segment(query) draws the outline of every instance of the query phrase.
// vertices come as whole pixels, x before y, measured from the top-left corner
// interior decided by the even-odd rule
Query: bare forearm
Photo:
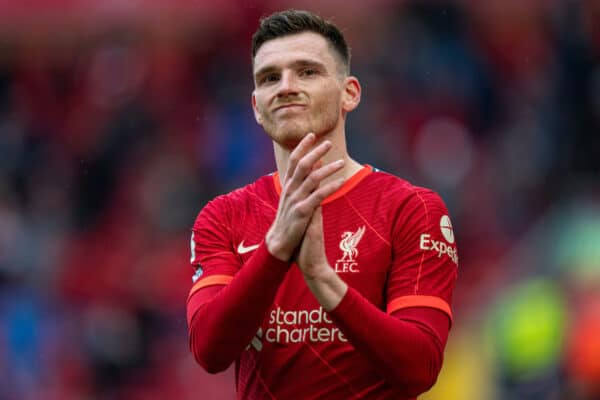
[[[309,277],[305,276],[305,281],[308,287],[316,298],[326,311],[329,311],[338,306],[348,289],[347,285],[335,272],[332,268],[328,267],[319,277]]]

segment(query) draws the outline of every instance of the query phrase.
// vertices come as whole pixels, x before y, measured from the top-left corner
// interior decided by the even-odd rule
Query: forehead
[[[335,67],[336,61],[333,54],[333,51],[324,37],[314,32],[305,32],[286,36],[266,41],[259,49],[254,59],[254,71],[269,66],[284,66],[298,60],[312,60],[317,61],[331,68]]]

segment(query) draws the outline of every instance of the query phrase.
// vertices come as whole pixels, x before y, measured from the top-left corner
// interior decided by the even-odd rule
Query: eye
[[[306,68],[300,71],[300,73],[301,76],[312,76],[317,74],[318,72],[316,69],[312,68]]]
[[[266,84],[276,82],[279,80],[279,75],[274,73],[270,74],[268,74],[263,76],[259,79],[259,83],[262,84]]]

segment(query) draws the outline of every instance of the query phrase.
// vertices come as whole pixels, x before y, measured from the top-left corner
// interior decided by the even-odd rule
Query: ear
[[[257,106],[255,93],[253,90],[252,95],[252,106],[256,122],[260,125],[262,126],[262,118],[259,111]]]
[[[343,111],[348,112],[352,111],[359,105],[361,97],[361,92],[362,90],[359,82],[357,78],[353,76],[349,76],[344,79],[344,90],[342,94],[342,101],[341,103]]]

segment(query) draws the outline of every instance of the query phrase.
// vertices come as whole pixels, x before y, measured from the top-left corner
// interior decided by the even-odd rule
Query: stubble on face
[[[268,111],[263,113],[263,128],[272,140],[287,148],[294,148],[306,134],[313,132],[317,138],[325,136],[336,128],[339,123],[340,115],[340,106],[341,100],[339,95],[334,91],[328,96],[323,96],[320,98],[310,98],[315,103],[309,103],[306,110],[296,111],[292,114],[283,116],[273,115]]]
[[[306,134],[312,132],[318,137],[322,137],[333,131],[340,124],[341,112],[341,91],[339,83],[340,76],[337,72],[337,64],[325,39],[318,35],[310,33],[305,33],[294,36],[276,39],[271,43],[266,43],[262,48],[266,48],[267,58],[273,54],[281,55],[274,60],[284,60],[281,68],[286,68],[285,62],[292,62],[296,58],[309,58],[316,59],[328,66],[327,74],[312,82],[302,82],[298,84],[298,90],[285,94],[271,92],[267,89],[258,88],[255,92],[256,98],[256,111],[260,114],[261,124],[266,133],[277,143],[287,148],[294,148]],[[291,104],[294,103],[303,104],[305,108],[288,110],[273,110],[273,104]]]

